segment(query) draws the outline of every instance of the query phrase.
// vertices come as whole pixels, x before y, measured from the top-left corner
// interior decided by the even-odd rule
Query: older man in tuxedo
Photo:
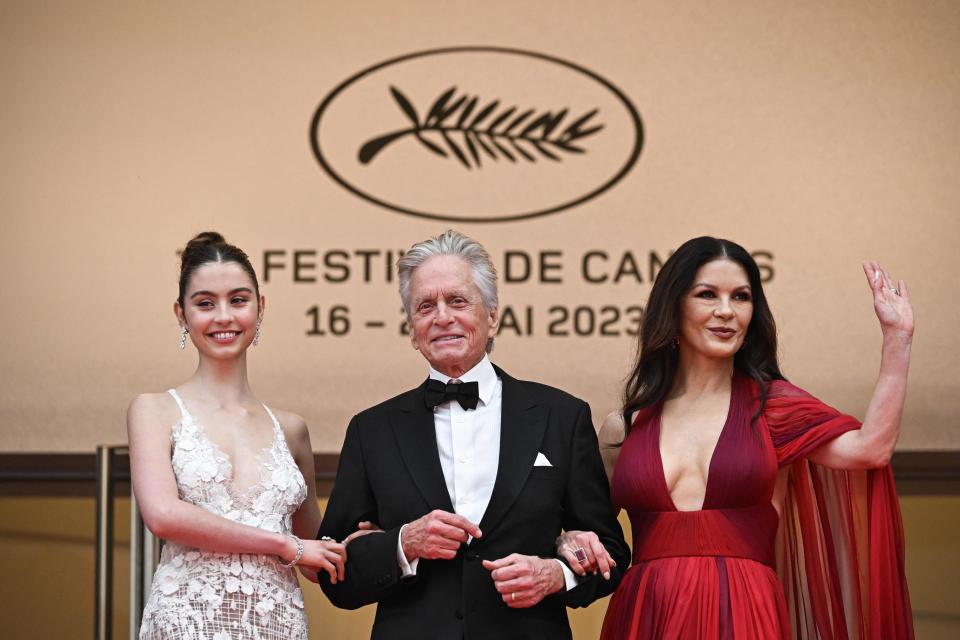
[[[571,637],[565,606],[582,607],[612,592],[629,561],[629,552],[613,511],[588,404],[552,387],[514,379],[487,358],[499,323],[496,272],[482,245],[456,232],[449,231],[413,246],[398,263],[401,298],[408,317],[412,344],[429,362],[429,376],[420,386],[355,415],[347,429],[335,485],[318,535],[343,539],[364,521],[375,521],[384,530],[350,541],[345,579],[335,584],[321,577],[321,588],[336,606],[351,609],[378,602],[372,638],[394,640],[497,640],[539,638],[555,640]],[[555,541],[563,530],[595,531],[598,549],[590,550],[590,566],[601,565],[597,574],[574,575],[566,559],[556,558]]]

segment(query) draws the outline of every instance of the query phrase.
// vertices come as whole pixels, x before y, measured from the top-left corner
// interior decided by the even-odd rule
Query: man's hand
[[[540,602],[543,598],[564,588],[565,582],[562,570],[556,560],[518,554],[515,553],[501,559],[493,561],[483,560],[483,566],[490,571],[497,590],[506,604],[512,608],[529,608]]]
[[[403,527],[401,543],[404,555],[409,562],[418,558],[429,559],[454,559],[461,544],[467,542],[470,536],[480,538],[481,532],[478,526],[459,515],[439,510],[435,510]]]

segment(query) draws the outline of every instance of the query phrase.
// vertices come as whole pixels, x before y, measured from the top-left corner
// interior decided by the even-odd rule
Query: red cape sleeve
[[[783,582],[795,638],[914,638],[912,616],[904,568],[904,548],[901,516],[890,466],[862,471],[833,470],[810,462],[805,457],[830,439],[861,426],[859,421],[826,405],[788,382],[778,380],[770,384],[762,419],[766,423],[780,466],[790,466],[788,487],[782,511],[777,544],[778,571]]]

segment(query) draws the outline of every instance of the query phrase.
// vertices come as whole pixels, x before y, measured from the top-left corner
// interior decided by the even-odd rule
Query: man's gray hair
[[[497,273],[488,253],[480,243],[454,230],[448,230],[441,234],[415,244],[397,262],[399,289],[403,305],[408,317],[412,316],[410,296],[410,284],[414,271],[431,258],[439,256],[450,255],[459,257],[471,266],[474,282],[479,289],[483,306],[488,312],[498,307]]]

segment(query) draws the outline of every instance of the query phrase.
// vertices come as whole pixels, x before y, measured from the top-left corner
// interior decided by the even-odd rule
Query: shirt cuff
[[[564,563],[561,560],[554,558],[552,559],[559,563],[563,572],[566,590],[568,591],[574,588],[578,585],[578,579],[575,573]],[[401,556],[403,555],[401,551]]]
[[[401,578],[416,575],[419,558],[409,561],[406,558],[402,546],[402,539],[403,529],[408,525],[404,524],[400,529],[397,546],[397,559],[399,567],[401,571]],[[569,568],[564,567],[569,571]]]

